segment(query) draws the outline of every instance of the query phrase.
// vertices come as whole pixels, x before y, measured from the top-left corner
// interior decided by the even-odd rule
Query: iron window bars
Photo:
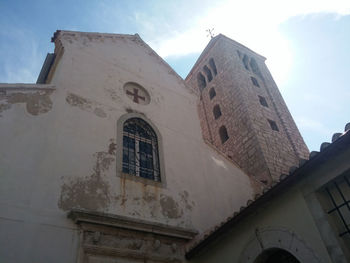
[[[157,135],[149,124],[140,118],[132,118],[125,121],[123,127],[123,154],[122,169],[123,173],[129,174],[144,178],[150,179],[156,181],[160,181],[160,175],[158,147]]]
[[[333,208],[328,211],[328,214],[332,214],[336,213],[338,215],[337,219],[341,221],[340,225],[344,225],[339,235],[341,237],[347,234],[350,234],[350,230],[349,226],[350,220],[350,182],[348,177],[344,176],[342,182],[334,182],[327,186],[325,189],[327,193],[332,204]]]

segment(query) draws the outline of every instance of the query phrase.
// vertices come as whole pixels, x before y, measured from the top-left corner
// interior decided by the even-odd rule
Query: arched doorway
[[[274,248],[263,251],[254,262],[255,263],[301,263],[297,258],[292,255],[292,254],[285,250],[277,248]]]

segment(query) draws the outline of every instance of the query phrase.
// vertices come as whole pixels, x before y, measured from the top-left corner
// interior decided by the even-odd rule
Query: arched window
[[[219,133],[221,141],[222,144],[228,140],[229,138],[226,127],[225,126],[221,126],[219,130]]]
[[[213,113],[216,120],[217,119],[222,115],[221,110],[219,105],[215,105],[213,109]]]
[[[210,99],[213,99],[216,95],[215,89],[213,88],[211,88],[209,92],[209,95]]]
[[[197,76],[198,88],[199,86],[200,91],[202,91],[206,86],[206,82],[205,78],[201,73],[200,71]]]
[[[122,170],[124,173],[157,181],[160,181],[160,172],[158,148],[158,142],[156,133],[149,124],[140,118],[130,118],[123,123],[123,147]]]
[[[212,79],[213,79],[212,74],[209,68],[205,65],[203,68],[207,77],[209,83]]]
[[[260,86],[256,78],[252,77],[251,76],[251,80],[254,86],[259,87],[260,87]]]
[[[247,69],[245,70],[249,70],[248,64],[248,60],[249,60],[248,56],[245,54],[243,57],[242,61],[244,65],[244,67]]]
[[[209,65],[210,67],[213,71],[215,76],[217,75],[217,69],[213,58],[212,57],[209,61]]]
[[[250,66],[253,72],[258,75],[261,76],[261,73],[256,61],[254,58],[251,58],[250,62]]]
[[[259,101],[262,106],[267,107],[268,107],[268,105],[266,99],[263,97],[258,95]]]
[[[274,249],[269,249],[264,251],[261,255],[259,255],[257,259],[255,259],[254,263],[275,263],[279,262],[296,263],[300,263],[300,261],[289,252],[285,250],[276,248],[272,248]]]

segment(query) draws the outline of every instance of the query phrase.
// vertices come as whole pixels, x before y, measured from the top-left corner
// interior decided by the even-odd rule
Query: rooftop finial
[[[210,36],[212,40],[213,37],[214,39],[214,32],[213,34],[214,28],[210,29],[205,30],[208,32],[207,38],[208,37]]]

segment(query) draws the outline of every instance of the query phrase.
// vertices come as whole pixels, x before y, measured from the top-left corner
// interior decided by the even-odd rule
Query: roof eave
[[[211,243],[237,224],[243,219],[255,212],[257,208],[266,203],[279,194],[284,192],[287,188],[293,185],[300,180],[302,176],[305,176],[313,170],[333,156],[348,148],[350,144],[350,132],[346,132],[343,136],[340,137],[334,142],[313,157],[312,157],[301,166],[294,171],[287,177],[279,183],[270,189],[264,194],[238,213],[238,214],[223,224],[216,230],[210,234],[187,252],[186,255],[186,259],[190,259],[197,255],[205,247]]]

